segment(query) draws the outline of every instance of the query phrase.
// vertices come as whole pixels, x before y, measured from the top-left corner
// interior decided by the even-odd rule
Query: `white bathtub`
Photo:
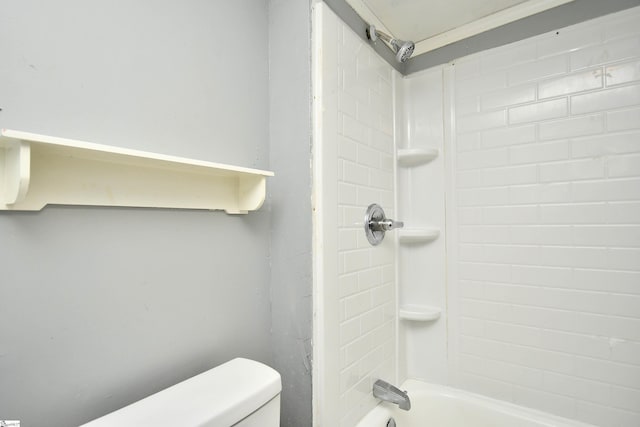
[[[400,388],[408,391],[411,402],[411,411],[400,410],[394,405],[383,402],[376,407],[359,422],[356,427],[386,427],[389,418],[394,418],[397,427],[594,427],[590,425],[570,420],[475,394],[443,386],[435,385],[413,380],[407,380]]]

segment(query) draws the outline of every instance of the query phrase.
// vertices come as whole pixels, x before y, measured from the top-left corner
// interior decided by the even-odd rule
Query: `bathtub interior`
[[[397,427],[423,427],[427,426],[452,427],[594,427],[590,425],[555,416],[542,412],[468,392],[444,386],[426,383],[411,379],[404,382],[400,388],[408,391],[412,404],[411,411],[404,411],[389,403],[382,402],[361,420],[356,427],[386,427],[389,418],[394,418]]]

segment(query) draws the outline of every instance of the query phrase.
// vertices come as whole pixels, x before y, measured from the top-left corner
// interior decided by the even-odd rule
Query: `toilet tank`
[[[236,358],[215,368],[193,377],[130,405],[81,426],[86,427],[233,427],[279,427],[281,382],[280,375],[273,369],[256,361],[240,358]]]

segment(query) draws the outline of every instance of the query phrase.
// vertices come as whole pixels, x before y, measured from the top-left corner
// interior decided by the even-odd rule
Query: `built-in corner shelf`
[[[440,234],[439,228],[431,227],[424,228],[414,228],[398,229],[398,238],[400,243],[407,244],[412,244],[427,243],[432,241],[438,238]]]
[[[440,318],[441,314],[441,309],[436,307],[423,305],[402,305],[399,309],[399,316],[401,319],[415,321],[427,322],[434,321]]]
[[[431,161],[436,158],[439,154],[439,150],[432,148],[410,148],[408,149],[399,149],[397,153],[397,157],[399,165],[407,167],[416,166],[427,163]]]
[[[165,155],[17,131],[2,129],[0,136],[0,210],[40,210],[48,204],[106,206],[122,206],[222,210],[232,214],[240,214],[259,209],[265,200],[266,177],[273,176],[272,172]]]

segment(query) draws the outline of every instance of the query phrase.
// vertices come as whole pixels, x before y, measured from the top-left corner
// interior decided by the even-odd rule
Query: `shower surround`
[[[350,426],[375,405],[370,386],[378,376],[400,383],[409,377],[448,385],[596,425],[635,426],[640,424],[640,126],[640,10],[635,8],[474,55],[402,78],[321,3],[314,10],[315,169],[316,207],[316,355],[316,424]],[[439,227],[439,239],[417,245],[397,244],[395,231],[388,234],[382,253],[366,245],[360,213],[372,202],[382,203],[388,215],[410,227]],[[407,168],[388,161],[402,148],[438,148],[441,154],[434,161]],[[398,320],[398,305],[414,303],[441,308],[441,318],[428,322]],[[383,166],[395,174],[385,180],[374,179]],[[397,176],[397,195],[386,186]]]
[[[314,347],[323,349],[314,356],[314,382],[322,391],[316,390],[315,424],[320,425],[352,426],[377,403],[370,393],[374,377],[395,380],[396,317],[395,242],[391,231],[379,246],[373,247],[368,242],[363,229],[366,207],[375,202],[383,207],[388,217],[395,218],[394,171],[393,86],[396,73],[323,4],[319,3],[314,8],[315,94],[314,169],[315,255],[315,296]]]
[[[640,425],[640,120],[640,7],[456,61],[454,67],[453,94],[455,129],[450,145],[452,159],[450,217],[451,230],[450,299],[450,358],[455,370],[455,386],[597,425]]]

